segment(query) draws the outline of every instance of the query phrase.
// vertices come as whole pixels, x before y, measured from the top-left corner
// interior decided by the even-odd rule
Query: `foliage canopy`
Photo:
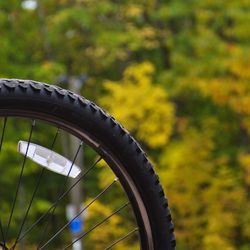
[[[82,89],[82,94],[103,105],[139,139],[148,152],[157,167],[172,208],[176,231],[178,249],[204,249],[249,250],[250,234],[250,155],[249,151],[250,123],[250,58],[250,30],[248,26],[250,17],[250,0],[233,0],[227,1],[205,0],[201,1],[165,0],[134,1],[94,0],[37,0],[37,8],[33,10],[23,8],[19,0],[0,1],[0,33],[1,37],[0,56],[0,69],[1,77],[21,78],[30,78],[42,81],[57,82],[61,75],[75,76],[87,74],[88,78]],[[95,177],[85,189],[99,188],[104,180],[101,173]],[[119,235],[119,222],[123,218],[117,217],[110,224]],[[42,199],[37,205],[37,212],[48,205]],[[104,202],[99,204],[104,215],[113,208],[106,208]],[[14,150],[14,145],[8,144],[9,153]],[[8,159],[1,159],[2,165]]]

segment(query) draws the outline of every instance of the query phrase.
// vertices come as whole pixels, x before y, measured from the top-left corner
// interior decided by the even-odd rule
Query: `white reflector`
[[[55,172],[56,173],[74,178],[75,178],[79,175],[81,171],[79,167],[74,164],[69,160],[55,152],[39,145],[33,144],[35,143],[30,143],[28,147],[28,145],[28,142],[24,141],[19,141],[18,146],[18,150],[20,154],[26,155],[27,152],[27,158],[28,158],[51,171]]]

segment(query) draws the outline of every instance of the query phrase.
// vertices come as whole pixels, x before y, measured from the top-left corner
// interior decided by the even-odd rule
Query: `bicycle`
[[[22,162],[16,184],[13,184],[14,195],[7,210],[10,215],[0,212],[0,236],[2,249],[13,249],[22,247],[21,243],[27,245],[28,249],[68,249],[94,231],[99,230],[105,223],[125,209],[131,210],[131,217],[135,218],[135,224],[130,230],[108,244],[105,249],[115,248],[120,249],[122,242],[137,237],[139,249],[160,250],[175,250],[175,242],[173,224],[168,204],[158,178],[146,155],[134,138],[112,117],[92,102],[74,93],[55,86],[28,80],[0,79],[0,114],[2,126],[2,131],[0,145],[0,159],[3,155],[3,164],[6,158],[4,148],[9,146],[8,141],[14,135],[8,136],[8,131],[20,130],[29,125],[29,130],[25,131],[26,140],[15,138],[15,144],[18,144],[19,158]],[[105,187],[68,222],[55,229],[53,223],[42,222],[49,217],[54,218],[56,209],[78,182],[84,181],[94,168],[103,160],[114,173],[114,179]],[[118,183],[122,187],[127,201],[114,209],[100,221],[95,223],[71,242],[61,243],[60,238],[73,220],[77,218]],[[29,219],[35,199],[45,174],[49,175],[48,180],[53,180],[57,178],[55,183],[62,182],[62,192],[57,192],[57,198],[52,200],[49,208],[39,216],[33,215],[35,222]],[[54,148],[58,138],[58,134],[62,131],[79,139],[79,145],[72,160],[67,157],[55,152]],[[12,224],[18,201],[22,203],[21,190],[24,180],[28,183],[34,178],[26,178],[24,172],[30,170],[29,176],[37,175],[37,180],[34,179],[32,194],[27,199],[27,204],[19,207],[23,208],[22,217],[14,220],[19,221],[17,229],[12,229]],[[87,152],[100,155],[93,158],[97,160],[83,171],[75,163],[78,154],[83,145],[89,148]],[[46,140],[51,139],[50,146],[46,147],[34,142],[36,133],[42,134]],[[0,196],[9,198],[9,190],[5,191],[3,183]],[[66,189],[68,180],[76,178],[75,183]],[[40,243],[34,243],[31,237],[32,233],[37,237],[42,237],[37,241]],[[0,167],[3,177],[7,171],[2,164]],[[37,169],[38,164],[42,166],[40,173]],[[32,167],[28,168],[24,167],[30,162]],[[49,237],[45,234],[53,232]],[[45,187],[51,182],[47,181]],[[38,230],[42,228],[43,234]],[[9,239],[10,234],[15,235]],[[46,135],[51,131],[51,136]],[[58,245],[53,245],[56,240]],[[91,249],[97,249],[94,245]],[[6,218],[3,224],[3,217]],[[8,129],[8,125],[13,127]],[[66,235],[64,238],[69,239]]]

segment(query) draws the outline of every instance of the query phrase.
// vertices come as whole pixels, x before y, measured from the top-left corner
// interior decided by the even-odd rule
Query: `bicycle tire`
[[[58,124],[66,130],[70,130],[71,133],[81,138],[93,147],[110,165],[112,169],[119,178],[129,198],[133,208],[140,231],[141,249],[158,250],[171,250],[175,249],[175,240],[173,224],[168,204],[158,178],[153,168],[146,155],[134,138],[112,117],[95,104],[89,101],[83,97],[53,85],[28,80],[6,79],[0,79],[0,116],[4,117],[7,115],[35,118]]]

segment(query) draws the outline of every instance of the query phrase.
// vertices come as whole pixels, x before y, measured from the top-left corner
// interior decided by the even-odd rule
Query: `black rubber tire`
[[[175,241],[173,225],[167,201],[157,175],[142,149],[130,134],[117,122],[109,115],[93,103],[80,96],[52,85],[26,80],[4,79],[0,79],[0,116],[12,115],[32,117],[59,124],[65,129],[71,129],[71,132],[85,140],[94,147],[110,165],[114,172],[118,176],[128,195],[136,216],[140,231],[142,249],[169,250],[175,249]],[[137,191],[147,214],[142,216],[141,211],[142,211],[137,198],[135,194]],[[152,239],[149,239],[145,222],[146,217],[148,218]],[[121,165],[120,170],[116,168],[117,163]],[[128,178],[131,182],[129,185]]]

